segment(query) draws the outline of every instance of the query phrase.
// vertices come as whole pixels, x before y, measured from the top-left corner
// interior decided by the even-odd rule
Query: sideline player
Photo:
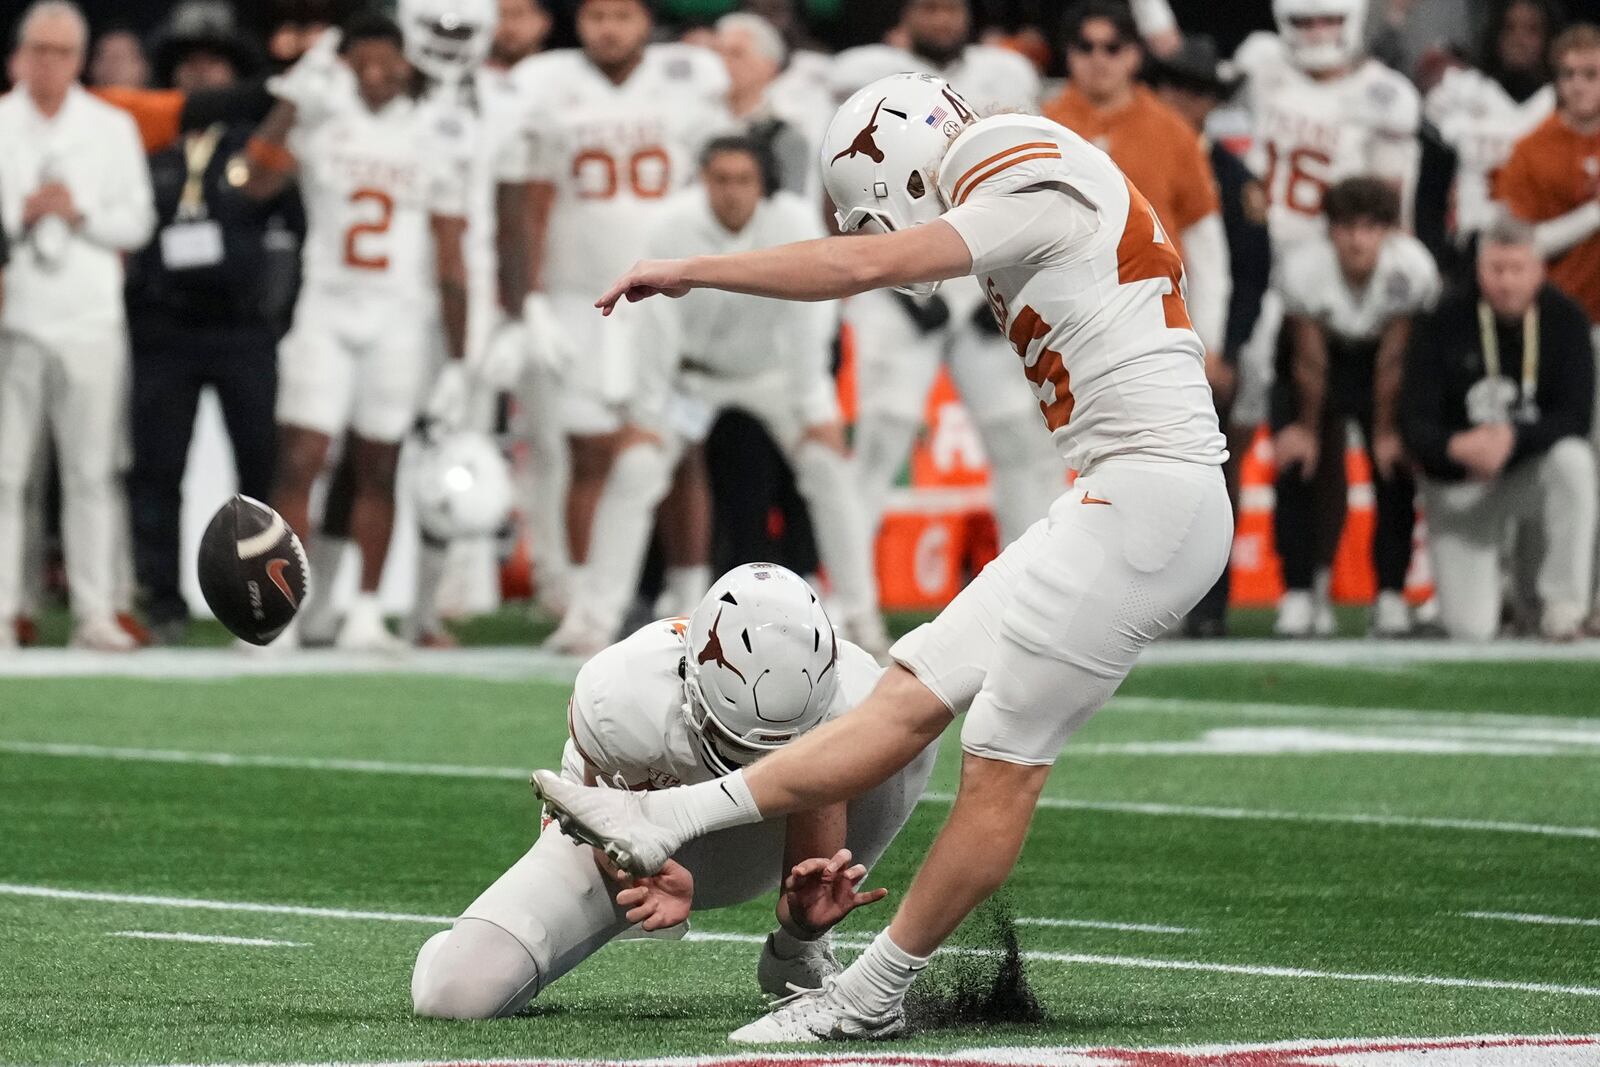
[[[844,310],[855,336],[857,416],[853,439],[861,489],[872,533],[877,532],[885,502],[925,420],[927,395],[943,362],[973,421],[989,464],[995,514],[1003,545],[1015,539],[1041,516],[1060,489],[1065,473],[1031,415],[1033,400],[1025,386],[1006,370],[1012,354],[989,320],[982,291],[976,283],[963,281],[926,296],[877,290],[851,298]],[[1041,87],[1031,63],[1014,51],[972,42],[970,0],[905,0],[900,13],[908,48],[878,44],[846,49],[834,61],[831,77],[837,103],[877,79],[904,72],[929,74],[957,85],[981,115],[1005,109],[1038,113]]]
[[[964,712],[962,781],[952,812],[888,930],[838,979],[736,1032],[732,1040],[765,1043],[892,1035],[904,1028],[903,997],[917,973],[967,914],[1007,880],[1049,771],[1068,737],[1112,696],[1145,645],[1176,624],[1219,576],[1230,549],[1234,525],[1220,466],[1226,456],[1204,371],[1204,351],[1183,305],[1181,262],[1149,205],[1104,154],[1061,126],[1036,116],[998,115],[979,121],[958,93],[938,78],[901,74],[872,84],[846,102],[831,124],[820,159],[846,236],[732,255],[638,264],[602,296],[599,307],[707,286],[786,299],[830,299],[881,287],[977,276],[1016,350],[1058,450],[1081,477],[1022,538],[1010,545],[935,619],[895,644],[892,666],[862,708],[717,784],[639,795],[585,789],[540,770],[534,785],[569,829],[641,876],[651,874],[685,841],[707,832],[839,801],[890,777]]]
[[[421,150],[419,111],[408,90],[413,78],[399,27],[381,15],[359,16],[339,34],[329,30],[298,64],[272,84],[279,101],[258,130],[248,149],[251,192],[272,196],[297,170],[308,224],[303,254],[303,280],[290,331],[280,344],[279,457],[273,504],[303,539],[312,539],[311,498],[313,484],[328,466],[331,444],[349,431],[355,483],[350,531],[362,554],[359,591],[338,633],[340,647],[389,651],[403,646],[386,628],[377,595],[394,522],[396,474],[401,442],[416,417],[431,366],[429,350],[439,307],[428,204],[434,182]]]
[[[419,952],[412,979],[413,1008],[424,1016],[486,1019],[511,1014],[614,938],[682,929],[691,911],[742,903],[778,888],[777,927],[765,943],[757,969],[761,988],[777,996],[818,985],[837,971],[827,931],[854,908],[881,899],[888,891],[855,889],[904,824],[924,790],[937,751],[931,747],[897,774],[850,802],[724,830],[678,849],[656,876],[634,880],[620,874],[604,855],[547,827],[532,848],[458,917],[452,930],[435,934]],[[883,671],[863,649],[838,640],[815,594],[799,576],[772,563],[736,567],[716,583],[690,617],[656,621],[592,658],[577,675],[562,768],[569,782],[607,783],[624,790],[650,790],[682,783],[714,783],[861,703]]]
[[[511,75],[531,112],[532,170],[527,257],[529,293],[522,314],[533,359],[523,392],[533,429],[533,474],[540,491],[532,503],[532,539],[549,574],[537,575],[542,600],[565,610],[572,567],[585,559],[593,513],[619,443],[624,409],[638,376],[624,323],[602,321],[591,312],[592,296],[644,251],[644,241],[670,194],[692,181],[701,144],[728,122],[724,103],[729,79],[721,60],[710,50],[678,44],[650,44],[652,6],[645,0],[580,0],[575,23],[582,47],[536,54],[516,66]],[[538,426],[563,426],[566,440],[539,434]],[[564,540],[570,561],[554,547]],[[552,451],[570,446],[570,456]]]
[[[676,304],[659,303],[636,311],[641,384],[637,402],[630,404],[624,446],[610,471],[596,511],[589,561],[577,585],[579,595],[563,623],[571,650],[589,654],[612,641],[631,602],[648,545],[652,516],[668,490],[675,466],[698,449],[722,409],[736,408],[756,416],[786,454],[814,522],[821,558],[833,586],[830,601],[841,634],[879,658],[890,646],[879,615],[870,544],[830,368],[830,317],[824,304],[799,304],[705,291]],[[703,154],[701,188],[686,192],[666,213],[649,240],[649,252],[660,256],[736,251],[807,239],[822,234],[814,207],[793,195],[766,191],[771,158],[758,142],[740,136],[713,139]],[[700,545],[700,560],[710,560],[709,538]]]

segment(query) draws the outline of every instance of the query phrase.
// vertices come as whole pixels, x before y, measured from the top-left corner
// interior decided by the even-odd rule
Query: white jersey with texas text
[[[1249,163],[1263,179],[1268,199],[1268,225],[1275,252],[1323,232],[1322,201],[1328,188],[1343,178],[1372,174],[1396,182],[1402,192],[1402,204],[1409,205],[1416,178],[1421,105],[1417,91],[1404,76],[1372,59],[1360,59],[1348,73],[1322,81],[1294,66],[1278,38],[1258,33],[1241,46],[1236,62],[1247,76],[1246,101],[1254,117],[1254,134]]]
[[[952,143],[940,167],[940,185],[951,209],[944,217],[965,240],[997,321],[1021,358],[1057,448],[1072,468],[1082,471],[1115,454],[1220,465],[1226,455],[1204,370],[1204,349],[1189,320],[1182,292],[1183,265],[1148,203],[1104,153],[1054,121],[1032,116],[1001,115],[980,121],[964,130]]]
[[[429,223],[431,200],[436,184],[424,150],[419,108],[413,100],[402,95],[375,113],[355,99],[315,125],[296,125],[287,143],[298,161],[300,188],[308,223],[303,252],[303,283],[306,288],[332,293],[391,298],[420,304],[434,290],[435,269]]]
[[[1275,282],[1283,297],[1286,313],[1312,319],[1338,338],[1350,341],[1376,341],[1393,319],[1416,316],[1431,308],[1440,294],[1440,277],[1431,255],[1422,243],[1408,234],[1393,232],[1385,239],[1372,274],[1360,288],[1353,288],[1342,274],[1332,242],[1325,238],[1299,246],[1287,253]]]
[[[530,57],[514,68],[512,77],[529,108],[530,161],[533,178],[556,186],[545,244],[544,281],[547,290],[597,295],[639,257],[658,209],[669,195],[691,182],[697,173],[699,149],[712,137],[731,128],[726,108],[727,74],[718,56],[707,50],[684,44],[649,45],[640,63],[621,85],[614,83],[578,49],[559,50]]]
[[[682,672],[685,657],[699,653],[687,645],[687,620],[679,618],[653,622],[591,658],[578,673],[569,707],[569,731],[576,753],[610,780],[617,776],[631,788],[659,788],[710,781],[719,776],[703,759],[696,736],[685,719],[686,692]],[[847,641],[838,641],[838,686],[825,720],[831,720],[863,702],[884,671],[869,654]]]
[[[1473,68],[1449,69],[1425,99],[1425,114],[1456,154],[1454,233],[1462,239],[1496,221],[1497,207],[1492,191],[1495,172],[1506,162],[1515,144],[1548,117],[1555,105],[1554,87],[1547,84],[1519,103],[1495,79]]]

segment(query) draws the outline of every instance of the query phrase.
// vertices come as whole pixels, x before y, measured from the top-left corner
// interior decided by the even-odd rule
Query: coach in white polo
[[[11,644],[20,585],[22,492],[43,432],[53,432],[59,459],[67,572],[78,645],[110,651],[133,647],[113,619],[113,555],[121,509],[114,505],[113,480],[124,436],[127,374],[122,254],[145,245],[153,233],[154,207],[144,152],[131,117],[91,97],[76,83],[84,62],[87,26],[80,10],[66,0],[38,0],[21,16],[13,64],[17,87],[0,100],[0,219],[13,247],[0,316],[0,648]]]

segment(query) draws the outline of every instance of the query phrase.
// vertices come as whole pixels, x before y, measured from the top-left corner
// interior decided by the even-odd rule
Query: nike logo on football
[[[297,599],[283,574],[289,565],[289,561],[281,558],[274,558],[267,563],[265,568],[268,576],[277,588],[281,591],[292,607],[298,608]]]
[[[1081,504],[1111,505],[1111,501],[1090,496],[1088,492],[1086,491],[1080,502]]]

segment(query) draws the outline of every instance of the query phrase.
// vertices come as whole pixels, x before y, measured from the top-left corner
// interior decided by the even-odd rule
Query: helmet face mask
[[[814,592],[798,575],[774,564],[757,563],[739,567],[720,578],[695,610],[683,634],[687,652],[683,661],[684,715],[705,764],[719,775],[732,772],[781,747],[822,722],[831,707],[837,686],[837,644],[831,625]]]
[[[402,0],[400,16],[407,57],[414,66],[428,76],[441,81],[461,80],[487,59],[498,19],[498,5],[492,0]]]
[[[1301,69],[1313,73],[1339,68],[1353,63],[1362,51],[1366,0],[1274,0],[1273,11],[1279,34],[1293,63]]]
[[[838,109],[823,140],[821,159],[825,186],[837,209],[836,216],[842,233],[894,232],[932,221],[948,210],[933,178],[950,143],[977,117],[957,91],[942,79],[921,74],[900,74],[881,79],[854,94]],[[930,295],[939,287],[937,282],[896,287],[913,295]]]

